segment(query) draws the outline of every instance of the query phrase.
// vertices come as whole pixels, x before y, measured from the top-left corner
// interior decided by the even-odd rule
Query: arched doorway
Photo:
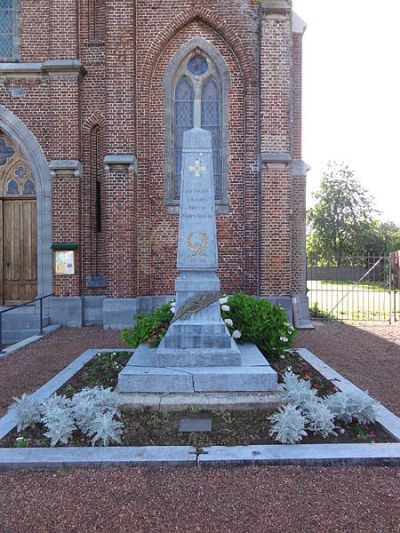
[[[0,303],[8,305],[21,303],[35,298],[37,294],[37,225],[36,202],[36,184],[32,171],[24,156],[15,143],[5,134],[0,131]]]

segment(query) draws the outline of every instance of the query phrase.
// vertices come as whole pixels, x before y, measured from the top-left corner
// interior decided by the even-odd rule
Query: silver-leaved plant
[[[123,430],[123,426],[121,421],[114,419],[113,413],[109,412],[105,412],[100,414],[91,421],[90,428],[88,433],[92,438],[92,446],[96,445],[96,442],[100,441],[101,445],[106,446],[113,442],[121,443],[121,437]]]
[[[324,438],[326,438],[332,434],[336,434],[335,430],[334,415],[322,400],[316,398],[303,405],[302,412],[307,420],[307,429],[312,432],[319,434]]]
[[[14,402],[9,408],[9,412],[14,414],[16,418],[17,422],[17,430],[20,431],[33,426],[41,421],[41,402],[36,399],[31,395],[24,394],[19,398],[13,397]]]
[[[108,412],[112,417],[119,416],[119,407],[123,402],[120,396],[109,388],[105,389],[100,387],[95,387],[93,388],[85,388],[74,395],[71,401],[74,415],[76,422],[81,431],[87,434],[89,434],[92,422],[99,416]]]
[[[316,398],[316,390],[311,388],[311,383],[308,381],[300,379],[300,381],[297,377],[293,372],[287,371],[284,375],[282,398],[283,400],[296,406],[302,408],[306,404]]]
[[[50,445],[53,447],[60,442],[66,445],[76,427],[73,415],[71,403],[65,396],[51,395],[43,404],[43,408],[42,421],[47,429],[45,436],[50,439]]]
[[[325,404],[337,419],[345,423],[351,423],[353,419],[354,419],[361,423],[370,423],[375,421],[377,416],[377,402],[370,397],[367,392],[359,392],[339,392],[330,396],[325,399]]]
[[[307,421],[305,417],[294,405],[289,404],[282,408],[281,408],[269,418],[272,424],[269,434],[276,440],[284,444],[294,444],[301,441],[303,437],[307,435],[305,427]]]

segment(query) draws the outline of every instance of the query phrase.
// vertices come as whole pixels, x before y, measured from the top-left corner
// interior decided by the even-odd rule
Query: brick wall
[[[92,0],[81,0],[78,14],[75,0],[21,0],[21,63],[40,62],[50,59],[79,59],[86,70],[85,76],[41,73],[33,76],[0,76],[0,102],[17,115],[39,140],[47,159],[81,160],[83,171],[81,178],[53,178],[53,240],[79,242],[77,279],[55,278],[57,294],[105,294],[115,297],[172,293],[174,289],[178,216],[167,213],[163,202],[165,185],[164,148],[165,135],[163,77],[170,60],[183,44],[194,37],[204,38],[221,54],[229,69],[231,80],[229,96],[229,165],[228,180],[229,212],[218,216],[219,273],[224,291],[244,290],[254,293],[277,295],[299,290],[301,274],[301,253],[292,249],[294,240],[300,248],[303,228],[293,229],[292,209],[298,198],[304,198],[304,180],[292,181],[290,166],[260,165],[260,153],[288,153],[295,159],[301,159],[301,37],[291,34],[290,13],[266,13],[258,2],[247,0],[137,0],[109,0],[96,3]],[[112,169],[105,173],[102,161],[107,154],[136,154],[139,170],[136,177],[132,170]],[[101,184],[102,232],[95,232],[96,178]],[[95,275],[105,276],[107,290],[86,288],[86,279]],[[99,155],[95,171],[93,164],[93,132],[98,129]],[[11,97],[11,86],[24,86],[25,96],[18,98]],[[297,274],[291,267],[293,261],[297,262]],[[303,215],[300,207],[296,220]]]

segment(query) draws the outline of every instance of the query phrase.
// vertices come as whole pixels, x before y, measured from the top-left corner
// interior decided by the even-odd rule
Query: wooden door
[[[3,303],[7,305],[16,304],[35,299],[37,292],[37,268],[36,235],[36,199],[20,199],[4,199],[2,209],[3,258],[2,262],[3,278]]]

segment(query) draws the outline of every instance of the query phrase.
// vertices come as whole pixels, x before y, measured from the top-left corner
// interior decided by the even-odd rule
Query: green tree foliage
[[[312,195],[317,201],[307,214],[309,233],[307,245],[309,256],[314,259],[318,258],[323,261],[340,266],[346,257],[357,254],[364,254],[368,249],[368,245],[373,229],[375,211],[373,204],[373,199],[355,176],[353,171],[345,164],[329,163],[327,170],[322,177],[319,190]]]
[[[376,254],[385,254],[400,250],[400,226],[393,222],[389,221],[383,222],[375,219],[371,225],[369,233],[366,237],[367,247],[368,252]]]

